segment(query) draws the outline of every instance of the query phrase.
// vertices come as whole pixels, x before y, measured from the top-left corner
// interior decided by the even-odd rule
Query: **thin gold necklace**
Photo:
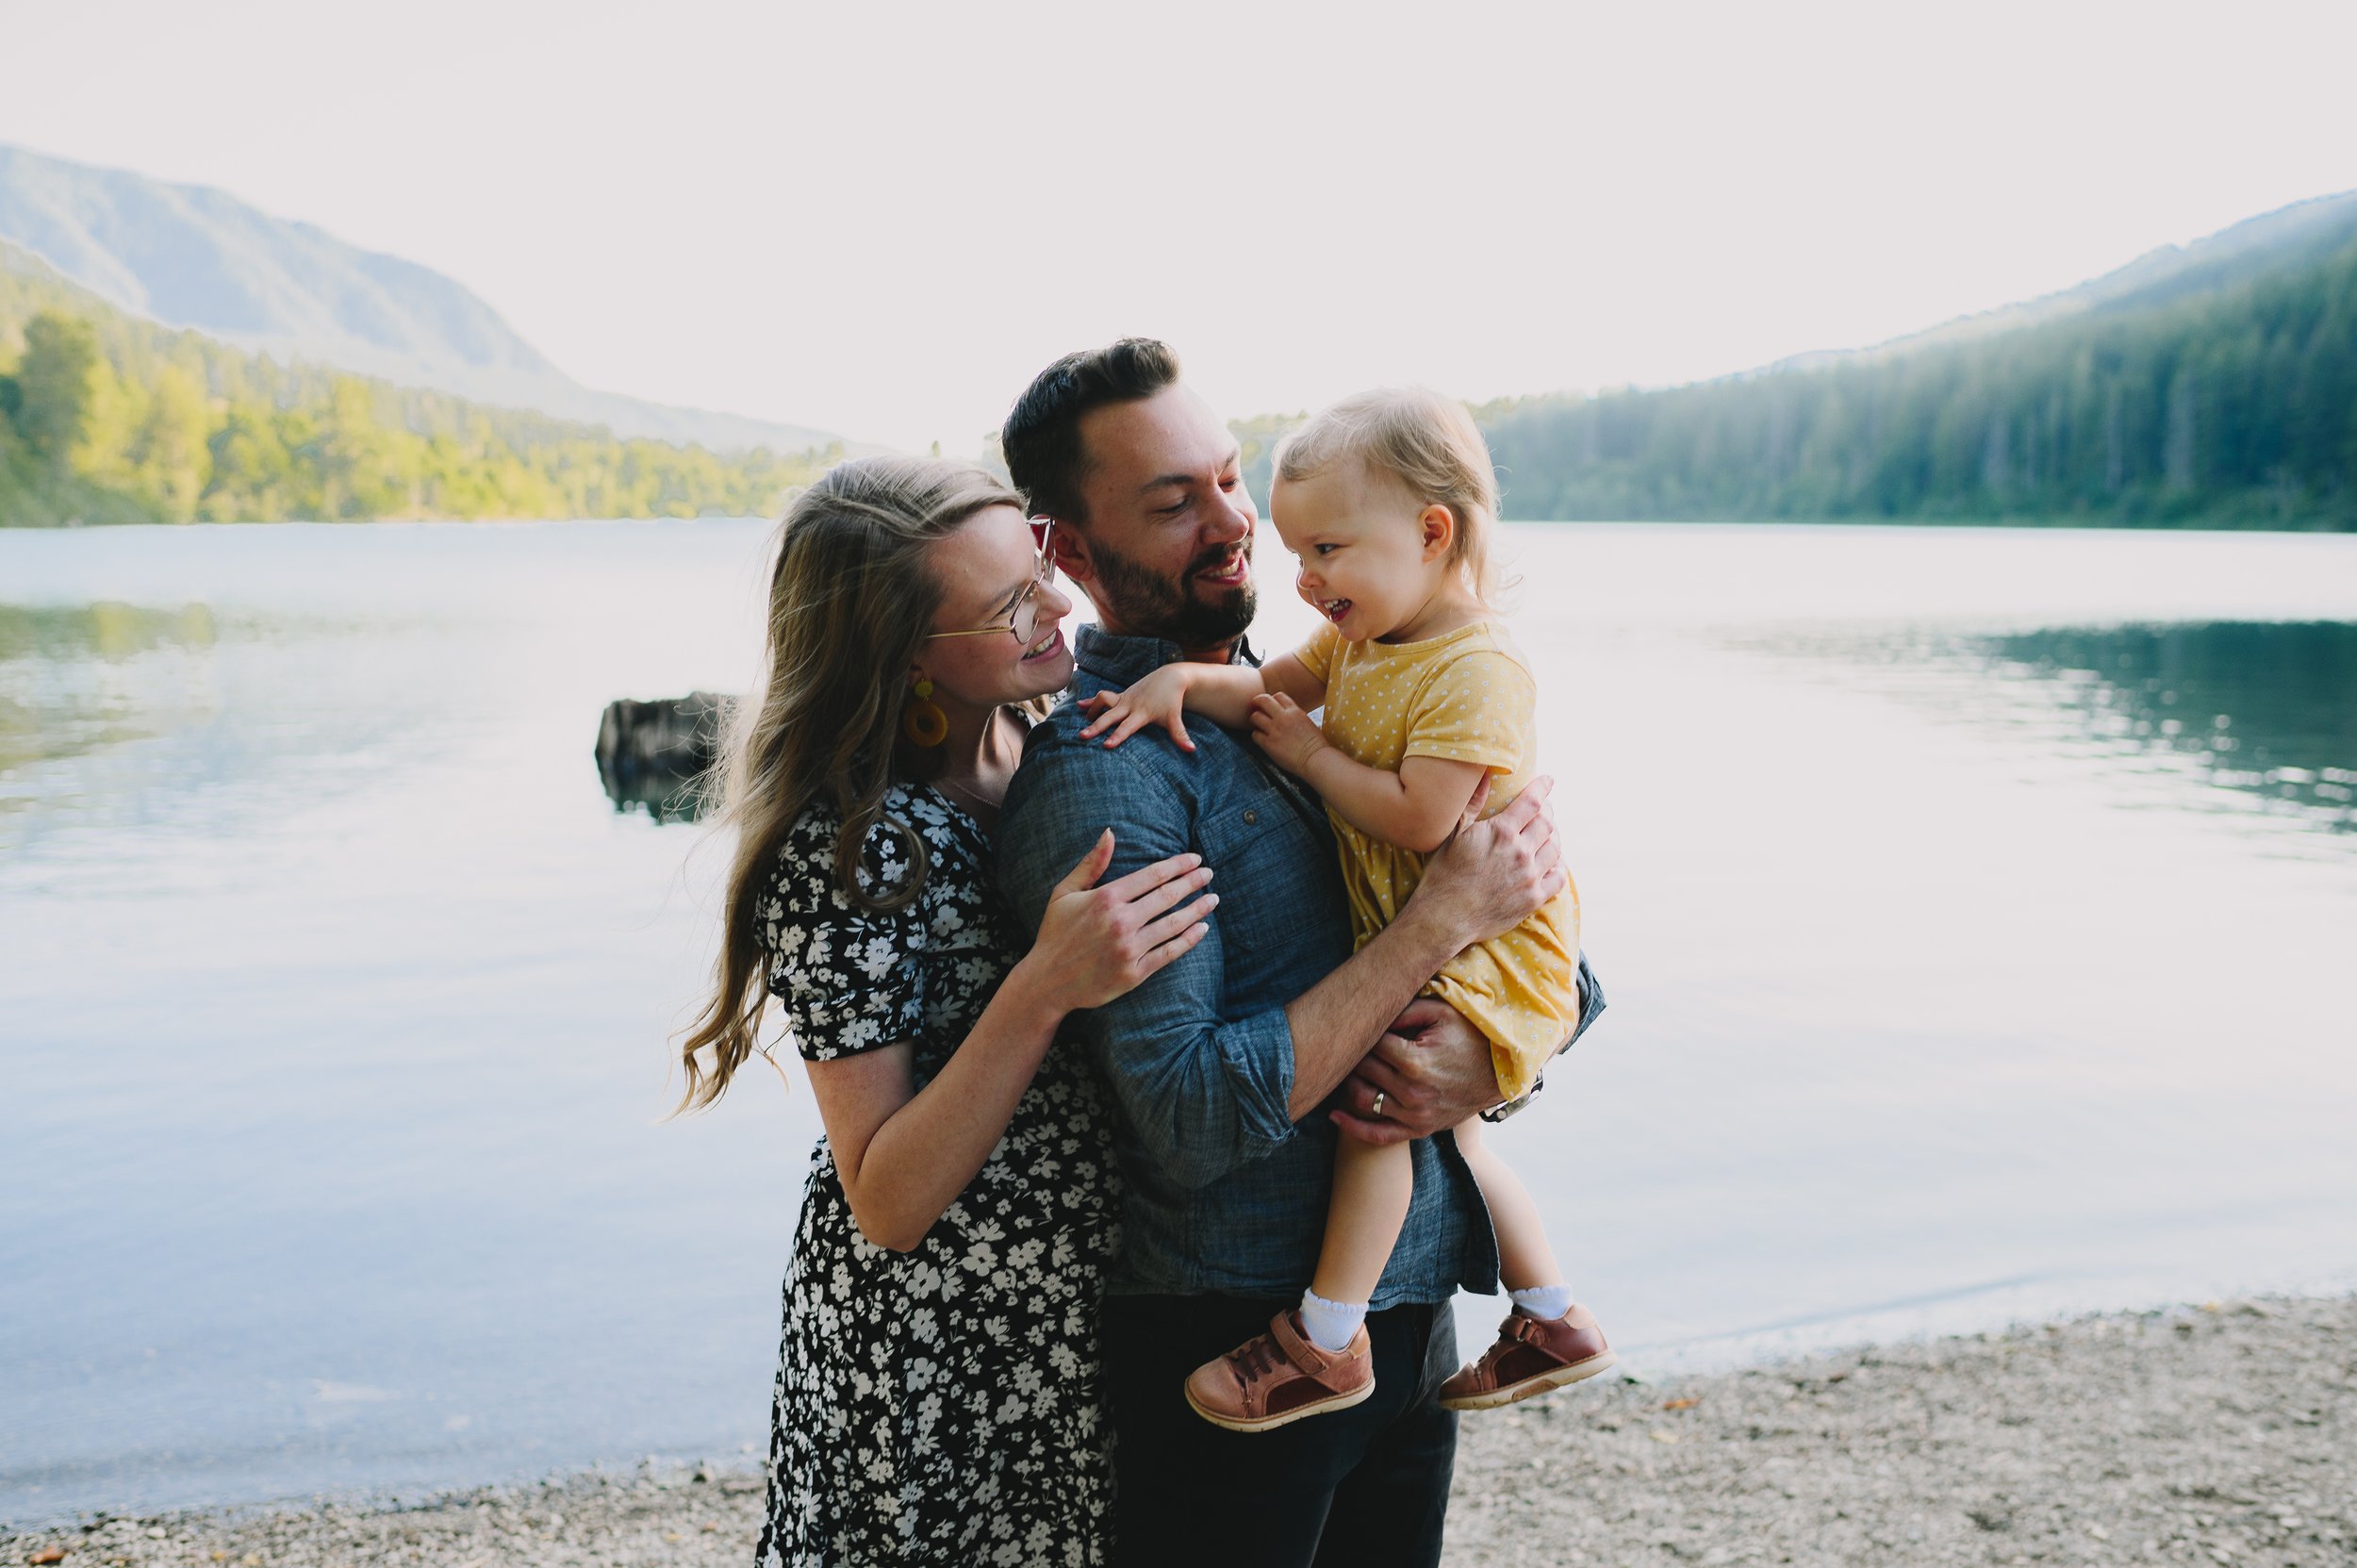
[[[978,808],[985,815],[995,813],[997,808],[996,803],[945,775],[934,782],[938,786],[963,799],[969,806]]]
[[[978,821],[995,815],[998,809],[998,803],[958,783],[945,774],[934,782],[938,787],[963,798],[968,805],[979,810]],[[998,721],[994,715],[993,725]]]

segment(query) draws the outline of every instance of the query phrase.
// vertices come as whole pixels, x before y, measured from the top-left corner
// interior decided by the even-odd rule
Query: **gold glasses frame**
[[[1036,632],[1037,618],[1036,607],[1038,590],[1052,582],[1055,570],[1052,545],[1054,520],[1045,517],[1028,520],[1039,553],[1031,582],[1021,591],[1006,619],[981,627],[927,634],[924,640],[1001,634],[1013,635],[1019,643],[1029,640],[1022,623],[1028,609],[1030,613],[1030,631]]]

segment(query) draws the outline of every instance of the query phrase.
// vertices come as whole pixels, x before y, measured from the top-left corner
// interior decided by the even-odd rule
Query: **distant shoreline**
[[[2195,519],[2179,521],[2105,521],[2066,515],[2048,518],[1827,516],[1756,518],[1721,517],[1548,519],[1507,517],[1500,520],[1508,527],[1607,527],[1762,529],[1788,528],[1970,530],[2160,535],[2299,535],[2340,536],[2357,534],[2357,519],[2248,521]],[[776,521],[773,514],[705,511],[691,514],[651,513],[619,516],[456,516],[403,514],[359,518],[212,519],[173,522],[142,518],[24,521],[0,519],[0,532],[54,533],[139,527],[204,530],[230,527],[306,527],[363,528],[379,525],[410,526],[424,524],[475,527],[524,524],[614,522]]]
[[[1446,1557],[1450,1564],[1817,1562],[1864,1565],[2056,1561],[2287,1564],[2357,1560],[2357,1296],[2264,1299],[2089,1317],[1989,1334],[1885,1345],[1664,1382],[1577,1389],[1463,1423]],[[226,1563],[247,1568],[412,1564],[743,1564],[758,1530],[763,1483],[757,1468],[710,1463],[589,1474],[444,1494],[415,1505],[341,1501],[117,1518],[0,1534],[10,1562],[95,1568]]]

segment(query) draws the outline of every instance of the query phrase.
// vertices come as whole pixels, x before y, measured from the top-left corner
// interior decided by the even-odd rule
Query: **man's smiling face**
[[[1087,589],[1108,633],[1165,638],[1194,656],[1221,657],[1250,624],[1257,602],[1249,564],[1258,514],[1242,482],[1240,445],[1209,405],[1181,383],[1143,399],[1111,404],[1084,415],[1078,427],[1088,466],[1078,487],[1086,507],[1086,521],[1057,533],[1058,553],[1066,574]]]

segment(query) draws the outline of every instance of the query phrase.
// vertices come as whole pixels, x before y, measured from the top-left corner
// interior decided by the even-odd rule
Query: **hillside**
[[[1802,355],[1747,373],[1675,388],[1506,398],[1474,409],[1498,463],[1508,517],[1543,520],[1837,519],[2357,530],[2357,191],[2262,214],[2185,247],[2167,246],[2074,289],[1949,322],[1868,349]],[[1272,450],[1300,414],[1235,421],[1251,490],[1265,499]]]
[[[308,365],[285,367],[190,331],[170,329],[117,309],[36,256],[0,240],[0,525],[404,518],[572,518],[772,513],[787,488],[810,479],[841,447],[781,456],[765,449],[726,456],[465,400]]]
[[[2357,528],[2357,192],[2284,208],[2187,247],[2156,253],[2078,289],[1854,354],[1817,356],[1741,376],[1667,390],[1508,399],[1475,410],[1501,470],[1509,515],[1536,519],[1860,518],[2225,527]]]
[[[2246,220],[2189,244],[2161,246],[2111,272],[2083,283],[2036,298],[1966,316],[1870,348],[1797,355],[1765,368],[1772,371],[1814,368],[1863,357],[1881,357],[2085,314],[2149,307],[2229,287],[2294,267],[2325,260],[2357,233],[2357,190],[2304,201]]]
[[[312,225],[273,218],[223,192],[0,147],[0,234],[118,308],[286,362],[309,362],[575,421],[606,425],[617,433],[733,452],[765,446],[783,454],[826,445],[837,438],[824,431],[657,404],[592,389],[570,379],[516,334],[490,305],[451,279],[415,263],[352,246]]]

